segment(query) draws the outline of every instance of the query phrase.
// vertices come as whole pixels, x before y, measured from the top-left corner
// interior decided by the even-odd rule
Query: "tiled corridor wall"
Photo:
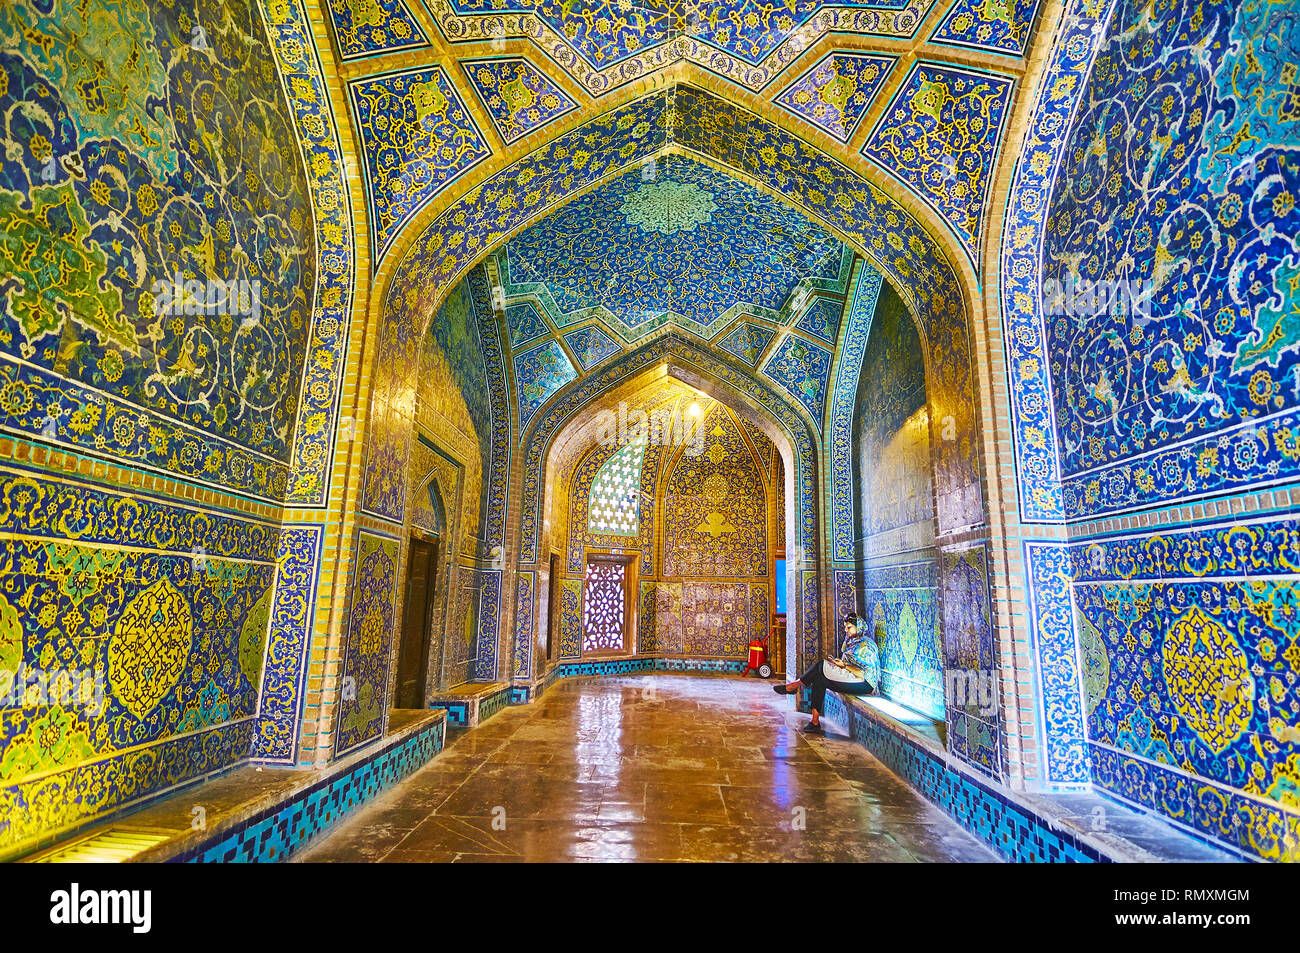
[[[855,414],[853,483],[857,518],[857,612],[863,616],[879,647],[883,692],[897,701],[942,721],[945,716],[942,642],[939,628],[937,554],[934,548],[934,506],[931,479],[930,410],[927,400],[923,354],[912,317],[895,291],[886,283],[880,290],[860,372]]]
[[[1283,8],[1262,2],[1172,3],[1153,19],[1143,3],[1118,2],[1105,19],[1096,60],[1083,86],[1047,81],[1038,121],[1051,124],[1055,101],[1080,96],[1045,214],[1027,217],[1043,235],[1041,315],[1017,310],[1035,299],[1010,297],[1009,369],[1023,519],[1067,525],[1069,541],[1024,543],[1049,784],[1090,782],[1207,836],[1268,859],[1292,853],[1300,839],[1296,723],[1300,708],[1300,633],[1296,621],[1296,403],[1295,269],[1300,257],[1294,201],[1300,173],[1292,67],[1300,42]],[[1010,205],[1017,215],[1054,156],[1040,147],[1039,159],[1023,168]],[[1117,281],[1125,283],[1101,307],[1079,296]],[[1064,61],[1081,49],[1062,40],[1057,53]]]
[[[950,753],[1018,786],[1096,785],[1266,859],[1293,851],[1300,840],[1300,46],[1290,5],[1269,0],[1049,0],[929,18],[932,61],[808,49],[820,64],[708,54],[731,81],[687,59],[669,82],[649,69],[615,90],[597,68],[547,77],[516,56],[509,75],[547,100],[534,116],[478,94],[509,73],[497,62],[471,72],[456,64],[428,9],[379,4],[408,39],[349,21],[338,4],[10,0],[0,9],[0,853],[247,758],[316,765],[374,742],[386,730],[411,531],[443,540],[442,619],[430,688],[513,676],[527,689],[578,653],[582,583],[565,579],[550,607],[548,557],[570,518],[545,508],[549,443],[586,402],[651,367],[672,362],[761,408],[788,442],[792,668],[829,648],[839,620],[823,619],[853,608],[882,629],[886,691],[946,719]],[[805,282],[822,296],[805,313],[761,286],[763,308],[730,325],[729,301],[693,324],[619,343],[590,313],[559,327],[496,300],[529,278],[504,247],[572,198],[656,231],[657,201],[689,194],[695,227],[719,228],[700,190],[763,210],[798,236]],[[861,98],[820,110],[829,75],[862,77]],[[549,669],[540,658],[549,613],[561,622]],[[644,191],[643,163],[682,178]],[[955,168],[924,165],[925,147],[962,157]],[[1078,297],[1124,284],[1111,308]]]
[[[278,507],[290,488],[300,395],[283,381],[302,381],[317,276],[310,185],[262,18],[240,0],[200,0],[188,7],[125,3],[108,6],[14,0],[0,19],[0,215],[7,238],[0,246],[0,414],[6,432],[0,478],[0,668],[7,672],[0,726],[0,855],[32,838],[253,755],[291,761],[296,752],[300,683],[321,538],[314,528],[282,528]]]

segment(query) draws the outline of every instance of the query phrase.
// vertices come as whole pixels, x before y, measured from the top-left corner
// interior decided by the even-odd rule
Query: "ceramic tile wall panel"
[[[293,126],[260,17],[242,2],[200,2],[193,12],[129,3],[107,9],[19,1],[0,22],[0,111],[18,117],[6,126],[0,170],[0,220],[11,240],[0,248],[0,270],[15,278],[0,310],[4,345],[0,352],[0,424],[7,429],[265,498],[280,498],[286,489],[298,394],[280,383],[301,378],[315,276],[311,202]],[[86,56],[60,55],[72,38]]]
[[[564,335],[564,340],[577,357],[583,371],[586,371],[622,350],[610,335],[597,326],[593,326],[570,332]]]
[[[500,570],[478,570],[476,583],[479,587],[479,607],[477,623],[473,636],[474,644],[474,661],[471,678],[476,681],[495,681],[500,674],[498,662],[500,647],[500,623],[502,608],[502,574]]]
[[[529,679],[532,674],[532,656],[534,645],[534,630],[536,623],[536,588],[537,572],[520,572],[517,577],[515,637],[512,677],[518,679]]]
[[[861,151],[932,206],[960,239],[973,263],[978,253],[992,175],[1016,84],[1010,76],[925,62],[914,64]]]
[[[1074,613],[1071,597],[1071,561],[1067,545],[1033,540],[1024,544],[1031,632],[1036,668],[1038,715],[1045,741],[1043,757],[1046,783],[1063,788],[1086,785],[1091,778],[1081,691],[1081,675],[1074,634]]]
[[[427,46],[429,41],[422,27],[403,0],[328,0],[326,6],[334,32],[335,41],[342,59],[349,60]]]
[[[278,763],[293,763],[297,761],[299,733],[306,681],[306,667],[312,633],[324,530],[321,526],[284,524],[280,531],[276,557],[277,574],[269,621],[265,666],[261,686],[260,713],[251,753],[256,760]]]
[[[531,301],[523,300],[510,303],[505,310],[509,333],[509,342],[512,350],[540,338],[551,334],[551,329],[544,319],[536,304]]]
[[[883,280],[879,272],[866,262],[859,262],[847,306],[847,329],[840,347],[832,395],[830,429],[828,436],[832,527],[832,559],[837,561],[852,560],[859,533],[855,518],[855,471],[853,445],[860,374]]]
[[[9,239],[0,249],[0,271],[10,279],[0,298],[0,428],[95,459],[95,483],[61,472],[0,470],[5,529],[0,615],[7,616],[0,668],[7,672],[0,705],[0,852],[255,755],[290,763],[296,758],[303,671],[320,549],[320,530],[247,515],[283,499],[318,500],[330,427],[299,429],[300,414],[333,413],[338,375],[332,356],[349,296],[347,229],[313,235],[317,203],[327,191],[337,203],[337,143],[313,107],[286,99],[283,53],[302,24],[296,5],[268,13],[237,0],[191,4],[185,9],[135,3],[105,6],[17,1],[0,13],[0,111],[11,117],[0,134],[0,220]],[[304,93],[320,88],[318,62],[300,57],[292,72]],[[146,482],[141,473],[181,478],[189,485],[154,481],[149,492],[113,488],[106,480]],[[38,669],[70,691],[29,691]]]
[[[813,421],[820,422],[823,415],[832,360],[832,351],[804,338],[787,334],[774,349],[761,370],[764,376],[778,385],[805,408]]]
[[[1074,598],[1074,630],[1082,710],[1091,752],[1111,751],[1093,766],[1100,783],[1138,803],[1150,802],[1197,828],[1222,828],[1214,837],[1275,859],[1300,840],[1300,753],[1300,527],[1290,516],[1224,525],[1170,528],[1154,536],[1131,535],[1080,540],[1069,547]],[[1182,803],[1170,793],[1151,798],[1114,769],[1118,759],[1153,763],[1141,773],[1157,791],[1171,792],[1170,783],[1189,794]],[[1182,805],[1195,803],[1197,809],[1184,812]]]
[[[689,445],[680,454],[665,483],[662,570],[664,578],[709,577],[765,577],[769,571],[767,555],[767,496],[761,466],[756,462],[732,413],[717,405],[699,426],[704,439],[699,446]]]
[[[492,120],[504,143],[509,144],[577,108],[577,103],[552,80],[523,58],[503,57],[462,62],[461,66]]]
[[[1045,138],[1033,138],[1036,158],[1022,170],[1012,194],[1012,213],[1024,236],[1043,241],[1041,266],[1022,263],[1023,244],[1003,264],[1017,278],[1005,300],[1015,332],[1007,336],[1023,506],[1050,519],[1087,517],[1294,480],[1299,453],[1292,453],[1296,395],[1291,383],[1297,355],[1284,318],[1291,293],[1286,262],[1296,255],[1294,214],[1287,197],[1294,191],[1296,132],[1286,104],[1292,37],[1284,11],[1275,3],[1175,3],[1152,33],[1132,30],[1145,16],[1143,4],[1119,3],[1108,23],[1067,139],[1056,156]],[[1051,82],[1052,96],[1038,105],[1044,134],[1069,113],[1075,85]],[[1086,71],[1089,45],[1078,39],[1057,46],[1058,71]],[[1045,211],[1021,198],[1050,185],[1052,199]],[[1060,472],[1060,500],[1052,498],[1053,481],[1036,478]],[[1140,117],[1139,134],[1131,134],[1123,117]],[[1093,225],[1122,219],[1130,225],[1115,229]],[[1106,292],[1105,308],[1092,294]],[[1166,104],[1163,90],[1177,90]]]
[[[775,332],[770,328],[748,322],[741,322],[718,342],[718,347],[737,358],[750,367],[755,367]]]
[[[0,726],[0,854],[47,832],[76,823],[248,756],[264,677],[271,677],[288,642],[301,634],[286,636],[272,589],[281,542],[276,524],[213,514],[190,506],[4,468],[0,474],[0,690],[3,712]],[[267,635],[273,624],[276,634],[268,667]]]
[[[865,571],[855,609],[866,619],[868,632],[875,638],[879,650],[882,692],[889,698],[938,720],[945,718],[943,649],[939,626],[937,570],[934,560],[873,567]]]
[[[562,659],[577,659],[581,653],[581,633],[582,629],[581,608],[583,580],[579,579],[566,579],[561,582],[560,594],[561,604],[559,613],[560,625],[560,637],[557,656]]]
[[[1001,726],[1002,693],[991,606],[988,546],[983,541],[972,545],[946,546],[939,552],[940,600],[942,607],[942,651],[949,747],[955,754],[993,778],[1002,777]]]
[[[1009,377],[1022,511],[1033,520],[1078,521],[1294,481],[1295,336],[1287,331],[1296,230],[1289,201],[1299,145],[1288,99],[1296,40],[1289,15],[1270,3],[1175,3],[1155,22],[1140,4],[1118,2],[1094,31],[1095,10],[1068,18],[1030,127],[1027,154],[1011,191],[1008,225],[1020,239],[1004,253]],[[1091,536],[1081,529],[1068,544],[1027,544],[1048,779],[1066,784],[1090,781],[1231,847],[1262,857],[1281,857],[1295,833],[1293,744],[1297,714],[1287,648],[1295,568],[1290,557],[1293,516],[1286,511],[1274,520],[1243,520],[1235,527],[1177,524],[1115,536]]]
[[[452,578],[455,588],[448,601],[451,608],[451,626],[443,655],[443,684],[452,687],[471,681],[495,681],[498,676],[499,641],[502,604],[502,574],[500,570],[481,569],[459,564]]]
[[[491,150],[468,110],[447,71],[436,66],[380,75],[352,81],[348,89],[365,164],[367,191],[375,246],[381,254],[401,228],[423,205],[491,154]]]
[[[887,285],[881,288],[865,345],[857,393],[854,440],[856,463],[858,556],[864,559],[926,549],[933,545],[935,512],[932,491],[931,421],[924,361],[914,321],[895,291]]]
[[[395,604],[398,597],[396,578],[399,544],[396,539],[360,530],[357,537],[355,570],[351,589],[350,606],[341,673],[342,683],[336,732],[336,752],[344,753],[380,736],[385,728],[395,617]]]
[[[836,51],[826,55],[777,96],[775,102],[816,126],[842,143],[849,141],[891,72],[897,57],[888,55]]]
[[[1039,0],[956,0],[931,36],[930,42],[1018,56],[1025,55],[1040,5]]]
[[[578,373],[571,361],[558,342],[551,340],[513,358],[521,429],[526,426],[540,407],[555,394],[578,378]]]

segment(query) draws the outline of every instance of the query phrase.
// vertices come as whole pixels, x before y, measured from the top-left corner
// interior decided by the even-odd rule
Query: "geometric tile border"
[[[850,728],[850,735],[911,787],[1010,862],[1070,862],[1085,863],[1112,862],[1118,859],[1105,855],[1099,849],[1052,825],[1049,820],[990,786],[983,778],[965,772],[965,767],[939,755],[865,713],[858,704],[847,705],[836,693],[827,693],[826,716]]]
[[[365,753],[346,773],[325,778],[282,801],[240,822],[232,829],[226,828],[172,858],[168,862],[280,862],[317,840],[342,819],[406,778],[428,762],[442,749],[445,736],[445,720],[439,717],[408,735],[402,735]]]
[[[494,691],[487,685],[481,686],[488,691],[481,694],[466,694],[457,699],[451,692],[430,700],[428,708],[447,711],[447,721],[451,726],[460,728],[477,726],[510,705],[512,693],[509,685],[503,683]]]

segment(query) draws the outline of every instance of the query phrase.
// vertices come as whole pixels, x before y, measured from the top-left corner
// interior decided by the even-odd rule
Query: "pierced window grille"
[[[624,647],[626,608],[626,565],[620,562],[592,560],[587,567],[583,611],[583,653],[621,651]]]
[[[644,441],[626,444],[608,458],[597,472],[593,480],[589,496],[588,531],[593,534],[637,536],[639,532],[639,509],[641,476],[645,450]]]

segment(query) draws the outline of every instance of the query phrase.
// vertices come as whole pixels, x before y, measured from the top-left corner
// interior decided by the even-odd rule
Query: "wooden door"
[[[431,641],[431,616],[438,544],[420,539],[412,538],[406,586],[405,613],[402,635],[399,649],[395,708],[424,708],[426,700],[426,687]]]

